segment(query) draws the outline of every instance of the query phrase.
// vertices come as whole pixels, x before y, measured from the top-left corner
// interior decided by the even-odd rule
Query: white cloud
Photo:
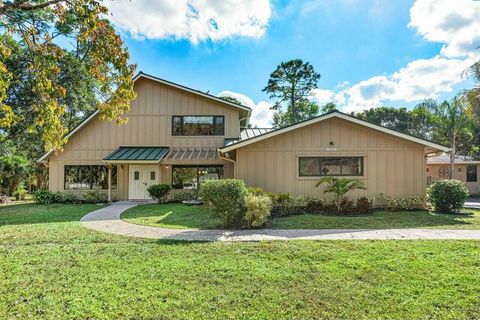
[[[205,40],[211,40],[215,41],[237,36],[259,38],[264,34],[271,15],[271,6],[269,0],[224,0],[220,1],[212,0],[123,0],[109,1],[104,2],[111,14],[109,18],[117,27],[137,38],[162,39],[170,38],[177,39],[189,39],[193,44]]]
[[[388,75],[378,75],[350,86],[346,84],[339,85],[333,90],[316,90],[311,94],[321,103],[329,100],[336,103],[345,112],[359,111],[376,107],[387,102],[417,102],[429,98],[436,98],[442,94],[452,92],[455,86],[466,80],[465,71],[479,58],[480,44],[480,2],[468,0],[416,0],[410,11],[410,21],[409,26],[413,28],[428,41],[444,43],[441,51],[432,58],[412,61],[398,71]]]
[[[221,97],[224,96],[229,96],[233,97],[237,99],[244,105],[252,109],[252,113],[251,117],[250,122],[254,127],[265,128],[272,127],[272,123],[273,115],[274,111],[270,109],[272,105],[271,103],[263,101],[256,103],[250,98],[246,95],[230,91],[224,90],[217,95]]]
[[[472,0],[417,0],[410,10],[410,21],[409,26],[415,28],[425,39],[436,42],[444,43],[441,53],[448,57],[460,57],[478,54],[478,49],[480,46],[480,3]]]

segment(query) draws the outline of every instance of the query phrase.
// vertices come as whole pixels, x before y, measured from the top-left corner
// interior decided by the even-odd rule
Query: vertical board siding
[[[64,166],[70,164],[82,164],[101,165],[104,157],[120,146],[157,146],[184,147],[206,147],[215,148],[223,146],[224,138],[238,137],[240,132],[240,110],[200,96],[146,79],[140,79],[135,82],[136,99],[132,102],[130,110],[124,115],[129,119],[126,124],[118,126],[113,122],[96,118],[91,121],[70,138],[63,151],[51,157],[49,165],[49,188],[53,191],[63,190],[63,184]],[[172,115],[223,115],[225,119],[225,136],[190,137],[171,137]],[[117,192],[119,199],[126,199],[128,195],[128,165],[124,165],[118,182],[120,188]],[[233,177],[233,165],[229,164],[226,167],[226,176]]]
[[[364,180],[367,187],[367,191],[356,191],[350,196],[374,196],[381,192],[396,197],[412,195],[424,195],[425,190],[424,165],[424,146],[351,123],[341,119],[333,118],[292,131],[237,149],[237,177],[244,180],[249,185],[261,187],[268,191],[275,192],[288,192],[292,194],[303,194],[318,195],[322,193],[320,188],[315,188],[315,183],[320,178],[298,177],[298,157],[307,155],[322,156],[364,156],[364,176],[359,178]],[[330,150],[330,141],[334,143],[335,150]]]

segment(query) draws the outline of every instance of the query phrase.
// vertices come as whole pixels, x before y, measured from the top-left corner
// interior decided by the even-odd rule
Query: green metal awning
[[[147,162],[157,162],[157,163],[167,155],[169,148],[167,147],[120,147],[114,151],[107,156],[103,160],[106,162],[134,162],[138,161]]]

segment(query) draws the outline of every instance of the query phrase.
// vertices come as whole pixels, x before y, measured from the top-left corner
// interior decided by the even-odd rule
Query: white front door
[[[147,200],[151,199],[147,191],[147,189],[150,185],[157,184],[159,180],[159,166],[153,165],[129,165],[129,200]]]

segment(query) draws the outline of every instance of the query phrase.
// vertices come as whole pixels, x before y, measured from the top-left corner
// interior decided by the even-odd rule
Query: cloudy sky
[[[319,89],[312,93],[312,98],[322,104],[333,101],[345,112],[358,111],[380,105],[411,107],[426,98],[448,99],[458,90],[473,85],[464,71],[479,57],[480,39],[480,1],[466,0],[224,0],[105,0],[111,12],[110,18],[122,35],[130,51],[132,63],[138,64],[138,70],[212,94],[235,96],[254,110],[252,122],[260,127],[270,126],[271,114],[269,98],[260,90],[266,85],[269,75],[281,61],[297,58],[310,62],[321,75]]]

